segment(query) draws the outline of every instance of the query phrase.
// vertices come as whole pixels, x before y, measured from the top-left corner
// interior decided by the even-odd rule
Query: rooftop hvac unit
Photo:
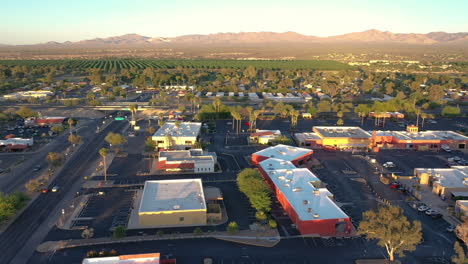
[[[283,184],[284,187],[290,187],[290,185],[286,183],[287,184]]]
[[[313,193],[315,195],[319,195],[320,193],[320,191],[318,190],[314,190]]]
[[[174,205],[173,208],[175,210],[179,210],[180,209],[180,205]]]
[[[279,176],[278,179],[283,180],[286,178],[283,176]]]
[[[297,188],[293,188],[293,192],[297,192],[302,191],[302,188],[300,187],[295,187]]]
[[[291,174],[294,173],[290,170],[287,170],[286,173],[287,174]]]
[[[308,213],[312,213],[312,208],[309,208],[307,209]]]
[[[304,205],[309,204],[309,201],[307,200],[303,200],[303,204],[306,204]]]
[[[314,215],[314,218],[319,218],[319,214],[318,213],[314,213],[313,217]]]

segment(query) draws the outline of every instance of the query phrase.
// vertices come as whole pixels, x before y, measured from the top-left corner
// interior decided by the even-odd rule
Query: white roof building
[[[332,199],[332,194],[325,188],[321,188],[321,180],[307,168],[296,168],[291,162],[273,158],[262,161],[259,165],[268,175],[271,180],[287,200],[302,221],[326,219],[339,219],[348,217],[335,203]]]
[[[177,127],[176,122],[167,122],[159,129],[156,132],[152,137],[152,140],[156,142],[157,147],[166,149],[171,148],[179,149],[184,148],[191,147],[196,141],[201,129],[201,123],[197,122],[180,122]]]
[[[276,158],[287,161],[291,161],[308,154],[311,154],[313,151],[309,149],[294,147],[286,145],[278,144],[280,145],[273,146],[259,151],[254,153],[254,154],[265,157],[272,158]]]
[[[160,264],[160,253],[150,253],[148,254],[125,255],[117,256],[105,257],[89,258],[85,258],[81,264]]]
[[[181,179],[179,180],[169,180],[147,181],[145,183],[139,210],[139,214],[143,214],[148,213],[148,214],[161,213],[171,211],[199,211],[206,210],[206,204],[201,179]]]
[[[453,166],[450,168],[418,168],[414,169],[415,176],[420,176],[424,173],[432,176],[436,184],[441,186],[444,188],[467,188],[468,192],[468,166]]]

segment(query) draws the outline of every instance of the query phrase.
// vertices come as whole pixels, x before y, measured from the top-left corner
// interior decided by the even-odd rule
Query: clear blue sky
[[[0,33],[0,43],[11,44],[28,44],[52,41],[74,41],[99,37],[106,37],[132,33],[153,37],[171,37],[187,34],[203,34],[223,32],[236,32],[271,31],[278,32],[293,31],[308,35],[327,36],[372,29],[386,30],[397,33],[427,33],[433,31],[460,32],[468,31],[468,0],[292,0],[126,0],[81,0],[77,1],[67,0],[1,0]]]

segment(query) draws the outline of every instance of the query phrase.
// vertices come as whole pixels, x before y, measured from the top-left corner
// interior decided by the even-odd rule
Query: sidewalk
[[[272,247],[279,243],[280,239],[278,231],[276,230],[270,230],[264,233],[260,233],[248,230],[239,231],[237,234],[230,234],[226,232],[216,232],[198,235],[194,234],[172,234],[157,236],[158,235],[148,236],[134,236],[121,238],[119,239],[110,237],[102,238],[80,239],[75,239],[55,241],[48,241],[41,244],[37,247],[36,251],[43,253],[70,248],[85,246],[105,245],[119,243],[139,242],[165,240],[185,239],[214,238],[239,243],[251,245],[255,246]]]

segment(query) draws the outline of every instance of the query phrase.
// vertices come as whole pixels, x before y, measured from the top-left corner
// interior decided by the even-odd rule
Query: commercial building
[[[201,179],[182,179],[178,180],[168,180],[146,181],[140,203],[138,214],[140,228],[157,226],[161,227],[182,226],[189,226],[206,225],[207,221],[207,208]]]
[[[391,118],[398,119],[402,119],[406,116],[402,113],[398,112],[370,112],[369,115],[369,117],[380,118]]]
[[[468,152],[468,137],[452,131],[419,131],[418,126],[408,126],[406,131],[378,131],[368,132],[358,127],[322,126],[314,126],[313,132],[297,133],[293,136],[299,145],[314,148],[320,148],[338,150],[367,150],[373,148],[376,152],[380,149],[411,149],[424,151],[431,150],[437,151],[441,149],[459,150],[464,152]]]
[[[201,123],[193,122],[179,122],[181,123],[173,122],[167,122],[159,129],[155,133],[152,137],[152,140],[156,142],[156,147],[159,149],[190,149],[195,142],[196,142],[200,132],[201,127]]]
[[[467,152],[468,137],[452,131],[419,131],[417,126],[408,126],[406,131],[373,131],[373,146],[384,149],[412,149],[424,151],[431,150],[437,151],[443,148],[447,149],[458,150],[465,152]]]
[[[326,188],[322,188],[322,182],[308,168],[297,168],[293,162],[297,160],[296,155],[291,156],[282,154],[259,161],[255,157],[265,157],[264,155],[277,152],[277,150],[267,150],[267,154],[263,149],[260,154],[256,153],[252,156],[252,163],[257,164],[260,172],[265,180],[272,189],[277,199],[296,227],[302,235],[335,236],[339,235],[344,236],[349,235],[352,230],[352,225],[349,218],[336,204],[333,200],[333,196]],[[297,153],[304,153],[308,154],[305,149],[295,148]],[[289,152],[293,152],[290,148]]]
[[[294,147],[280,144],[275,146],[267,148],[257,152],[253,153],[251,158],[254,165],[259,165],[260,162],[271,158],[276,158],[285,161],[289,161],[294,165],[299,167],[303,165],[312,160],[313,151],[309,149]]]
[[[300,146],[304,146],[317,147],[336,150],[351,150],[355,149],[360,150],[366,150],[371,147],[371,142],[372,134],[358,127],[327,126],[315,126],[313,129],[313,133],[296,133],[295,138]]]
[[[271,143],[277,138],[281,136],[281,132],[278,130],[261,130],[257,129],[255,133],[250,134],[250,135],[249,139],[250,143],[254,143],[261,144],[265,145]]]
[[[459,216],[468,216],[468,200],[457,200],[455,206],[455,212],[459,214],[461,215]]]
[[[85,258],[82,262],[82,264],[176,264],[176,259],[160,259],[160,253],[147,253],[149,254],[144,254],[124,255],[107,257]]]
[[[468,198],[468,166],[453,166],[450,168],[418,168],[414,169],[414,176],[418,178],[420,184],[430,186],[432,186],[432,192],[439,196],[443,198]]]
[[[198,173],[214,172],[217,159],[216,153],[203,151],[202,149],[192,149],[188,150],[162,151],[159,152],[159,156],[155,167],[153,167],[157,170],[170,171],[182,171]]]

